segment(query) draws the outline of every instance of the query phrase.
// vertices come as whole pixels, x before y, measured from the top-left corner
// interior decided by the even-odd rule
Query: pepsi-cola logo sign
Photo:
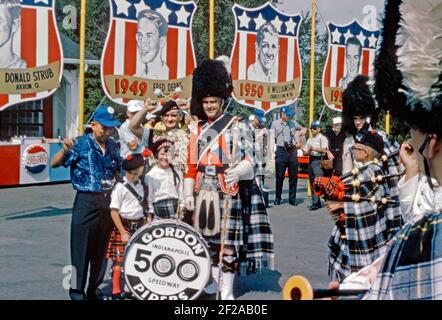
[[[43,146],[39,145],[31,145],[24,150],[23,157],[23,164],[25,168],[28,172],[32,174],[36,174],[44,171],[48,164],[48,155],[46,150]]]

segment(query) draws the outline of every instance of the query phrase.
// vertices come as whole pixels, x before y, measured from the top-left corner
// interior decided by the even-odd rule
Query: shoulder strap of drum
[[[143,208],[143,212],[145,216],[147,216],[148,206],[148,202],[147,204],[148,199],[148,195],[149,191],[148,185],[146,183],[145,178],[147,173],[145,174],[143,174],[141,179],[140,180],[143,187],[143,197],[142,202],[141,204]],[[150,171],[152,167],[148,167],[147,172],[149,172]]]
[[[177,186],[180,180],[179,176],[172,164],[170,164],[170,167],[172,171],[174,177],[174,181],[175,187]]]
[[[136,191],[128,182],[124,182],[123,184],[126,188],[139,202],[139,203],[143,208],[143,212],[145,212],[146,206],[146,197],[143,197],[139,195]],[[145,188],[143,183],[143,192]]]

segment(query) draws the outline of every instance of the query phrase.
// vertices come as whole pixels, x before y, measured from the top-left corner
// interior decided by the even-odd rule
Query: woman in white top
[[[148,190],[148,206],[149,218],[153,215],[155,219],[159,218],[163,219],[172,218],[182,218],[184,213],[183,180],[183,175],[181,170],[174,168],[170,161],[168,154],[172,146],[171,142],[165,139],[157,140],[152,146],[151,149],[156,159],[156,164],[146,175],[145,180]]]

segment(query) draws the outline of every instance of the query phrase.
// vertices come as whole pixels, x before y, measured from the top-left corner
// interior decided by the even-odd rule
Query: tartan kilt
[[[259,271],[262,267],[267,268],[273,268],[274,260],[274,240],[269,220],[260,190],[254,179],[253,181],[239,181],[239,192],[230,198],[230,210],[226,226],[226,235],[224,244],[233,246],[237,249],[240,268],[240,273],[250,273]],[[217,247],[221,243],[220,232],[214,236],[204,236],[210,247]],[[226,194],[219,190],[220,204],[221,228],[223,227],[224,206]]]
[[[343,276],[346,277],[351,273],[351,269],[349,265],[348,253],[349,251],[347,242],[341,238],[341,233],[338,227],[334,225],[328,244],[329,250],[329,275],[333,281],[334,280],[341,282],[344,279],[340,278]]]
[[[122,264],[124,260],[125,250],[126,244],[123,244],[121,240],[121,235],[117,228],[114,226],[108,246],[106,257],[115,263]],[[133,235],[139,228],[143,226],[145,222],[145,218],[134,220],[130,220],[121,218],[123,225],[130,235]]]
[[[347,220],[346,235],[347,239],[342,239],[340,231],[336,225],[334,226],[328,243],[329,251],[329,274],[333,280],[337,280],[341,281],[353,272],[357,272],[364,267],[369,265],[386,252],[388,240],[394,232],[390,232],[386,227],[389,223],[385,216],[379,218],[376,223],[365,228],[360,228],[350,225]],[[361,217],[360,220],[368,221],[368,219]]]
[[[166,199],[164,200],[160,200],[153,204],[154,210],[154,215],[159,218],[164,219],[168,219],[175,218],[178,208],[178,199]]]
[[[436,300],[434,299],[442,300],[442,212],[427,213],[422,217],[417,217],[408,222],[394,237],[388,247],[384,260],[383,265],[371,289],[363,299],[376,300],[417,300]]]

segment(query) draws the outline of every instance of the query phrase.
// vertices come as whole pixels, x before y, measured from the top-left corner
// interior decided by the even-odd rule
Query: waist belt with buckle
[[[228,165],[225,165],[221,166],[202,166],[198,167],[198,171],[210,176],[215,176],[219,174],[223,174],[228,168]]]
[[[135,219],[137,220],[132,220],[121,218],[123,219],[121,219],[124,226],[131,231],[134,231],[143,226],[145,222],[145,218]]]

